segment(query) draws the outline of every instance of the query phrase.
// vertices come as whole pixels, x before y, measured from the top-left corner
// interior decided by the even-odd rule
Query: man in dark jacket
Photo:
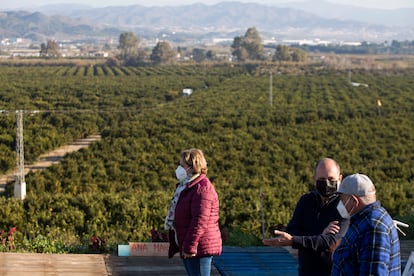
[[[276,230],[275,233],[279,237],[270,239],[263,240],[264,245],[277,246],[290,246],[298,250],[299,276],[319,276],[330,275],[331,271],[332,263],[331,257],[334,250],[348,229],[349,224],[349,220],[341,217],[336,208],[340,199],[336,192],[342,178],[339,166],[335,160],[328,158],[324,158],[317,162],[314,171],[314,181],[315,189],[301,196],[297,204],[292,217],[286,228],[286,232]]]

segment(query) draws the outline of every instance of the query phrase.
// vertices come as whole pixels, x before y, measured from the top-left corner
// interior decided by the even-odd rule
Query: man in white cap
[[[333,257],[332,275],[344,275],[348,276],[355,275],[401,275],[400,245],[397,231],[394,225],[391,217],[376,198],[376,190],[374,185],[370,178],[363,174],[354,174],[344,178],[338,190],[340,194],[341,200],[338,204],[337,208],[342,217],[351,219],[347,233],[342,239],[340,244],[335,251]]]

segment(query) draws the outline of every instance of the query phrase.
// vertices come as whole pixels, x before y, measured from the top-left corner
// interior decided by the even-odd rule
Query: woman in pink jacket
[[[208,170],[206,161],[203,152],[199,149],[192,148],[182,151],[180,155],[180,164],[176,170],[176,174],[178,181],[175,193],[170,204],[170,208],[165,220],[165,228],[169,230],[169,240],[170,244],[169,255],[170,259],[175,253],[179,252],[188,275],[205,276],[209,276],[211,271],[212,256],[216,255],[220,255],[222,251],[222,242],[220,230],[218,225],[219,213],[219,202],[217,194],[213,186],[206,175]]]

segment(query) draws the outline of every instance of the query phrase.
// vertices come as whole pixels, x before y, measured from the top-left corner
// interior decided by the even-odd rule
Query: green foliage
[[[278,45],[274,54],[272,58],[274,62],[275,61],[285,61],[302,62],[306,61],[307,57],[307,52],[298,48],[291,47],[284,45]]]
[[[194,48],[192,51],[193,60],[196,62],[203,62],[207,57],[206,50],[204,49],[198,48]]]
[[[248,28],[244,36],[239,36],[234,38],[232,46],[232,54],[236,57],[238,61],[255,60],[263,60],[263,46],[261,38],[259,33],[254,26],[250,28]]]
[[[155,64],[159,65],[162,64],[168,64],[173,62],[173,60],[175,53],[168,42],[162,41],[157,43],[155,47],[154,47],[150,56],[151,61]]]
[[[224,242],[223,240],[223,244],[227,246],[261,246],[263,245],[262,240],[248,232],[244,231],[241,229],[237,227],[231,230],[230,231],[228,237]]]
[[[21,245],[21,247],[28,251],[28,252],[45,253],[65,253],[65,246],[59,241],[51,241],[44,236],[42,235],[38,235],[32,240],[30,240],[24,239]]]
[[[58,43],[54,40],[48,40],[46,44],[44,43],[41,44],[41,48],[40,53],[41,56],[50,57],[59,57],[60,55],[59,51],[59,47]]]
[[[119,40],[119,45],[118,47],[120,51],[120,55],[119,56],[120,60],[124,61],[125,64],[128,64],[128,61],[136,59],[138,56],[138,51],[139,47],[140,39],[137,35],[132,32],[125,32],[120,35]]]
[[[346,71],[332,71],[314,66],[271,64],[272,70],[279,73],[272,78],[272,107],[269,102],[269,64],[248,64],[244,66],[210,66],[117,67],[101,66],[67,67],[63,66],[39,67],[0,67],[0,79],[4,87],[0,92],[0,110],[9,110],[0,114],[0,147],[6,155],[0,155],[0,171],[4,172],[14,167],[15,109],[25,109],[24,124],[26,162],[33,162],[40,154],[78,138],[97,133],[102,135],[102,140],[85,149],[67,155],[62,162],[43,171],[27,174],[27,198],[22,202],[10,198],[14,186],[11,182],[5,195],[0,198],[0,226],[4,228],[17,227],[16,245],[25,248],[24,239],[34,244],[30,251],[88,250],[91,236],[101,236],[109,247],[130,241],[149,241],[152,229],[162,229],[164,219],[175,185],[174,171],[177,165],[179,152],[184,148],[195,147],[203,149],[209,165],[209,177],[214,184],[220,199],[220,227],[231,229],[229,243],[245,241],[250,244],[262,234],[261,210],[259,190],[263,192],[263,206],[266,234],[277,225],[287,223],[300,196],[312,187],[312,167],[319,158],[329,156],[339,161],[344,175],[359,172],[368,174],[377,185],[378,197],[393,217],[412,224],[413,188],[414,127],[412,71],[353,71],[353,79],[370,87],[354,87],[348,83]],[[194,92],[190,97],[181,97],[182,88],[192,87]],[[379,98],[383,104],[380,108],[376,103]]]
[[[46,236],[39,234],[33,238],[29,238],[22,233],[16,231],[14,239],[14,249],[10,249],[7,242],[0,244],[0,252],[20,252],[43,253],[57,254],[70,253],[78,253],[76,254],[85,253],[98,253],[93,250],[91,244],[86,243],[82,244],[77,240],[73,240],[71,244],[65,237],[60,236],[56,236],[49,234]],[[104,252],[114,252],[114,249],[111,248]]]

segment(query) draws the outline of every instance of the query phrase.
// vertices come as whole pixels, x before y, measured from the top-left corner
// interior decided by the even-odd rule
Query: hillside
[[[102,24],[91,24],[91,22],[84,20],[75,19],[65,16],[55,15],[51,17],[39,12],[15,11],[7,11],[5,12],[0,12],[0,39],[8,38],[13,39],[20,38],[29,39],[35,42],[44,42],[50,39],[66,40],[67,39],[91,39],[95,38],[96,39],[108,36],[118,36],[121,32],[119,29],[107,27]]]
[[[318,4],[319,10],[311,9],[305,5],[301,6],[281,7],[250,3],[228,2],[223,2],[214,5],[196,4],[179,6],[147,7],[139,5],[127,6],[113,6],[101,8],[92,8],[85,6],[56,5],[41,7],[33,11],[3,11],[0,15],[0,37],[17,37],[30,38],[37,41],[47,38],[65,39],[106,37],[117,38],[122,31],[133,31],[143,38],[148,39],[165,36],[172,41],[178,41],[184,37],[198,39],[215,37],[222,38],[232,38],[243,33],[248,28],[254,26],[259,30],[264,39],[275,38],[279,40],[286,39],[321,39],[339,41],[367,41],[382,42],[386,40],[414,40],[414,22],[406,14],[411,14],[411,10],[387,11],[360,9],[353,7],[332,6],[323,2]],[[328,10],[344,10],[348,16],[342,17],[334,13],[327,13]],[[376,20],[366,21],[366,19],[373,16]],[[352,13],[360,16],[351,17]]]

